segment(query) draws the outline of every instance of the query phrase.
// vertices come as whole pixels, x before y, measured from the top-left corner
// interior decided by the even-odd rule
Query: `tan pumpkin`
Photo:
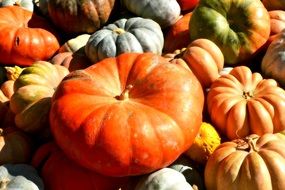
[[[261,66],[261,70],[263,74],[267,77],[273,78],[278,81],[281,85],[283,87],[285,87],[285,37],[285,28],[282,32],[277,35],[273,41],[272,41],[267,49],[265,54],[262,59]]]
[[[213,124],[216,127],[226,136],[230,139],[233,139],[247,136],[254,133],[260,135],[267,133],[273,133],[281,131],[285,129],[285,93],[284,89],[280,88],[274,79],[263,79],[260,73],[252,73],[248,67],[244,66],[236,66],[229,73],[221,76],[215,81],[212,84],[207,95],[207,105],[209,114]]]
[[[285,139],[280,138],[277,134],[267,134],[260,136],[253,134],[242,139],[238,139],[221,144],[210,157],[206,165],[204,176],[206,189],[213,190],[227,190],[231,189],[238,190],[285,190],[285,183],[284,179],[285,171]]]
[[[204,89],[209,88],[213,81],[215,81],[219,76],[219,72],[223,69],[224,63],[224,57],[221,51],[217,45],[211,41],[207,39],[198,39],[193,41],[184,49],[180,51],[177,51],[177,55],[173,54],[163,56],[168,57],[170,62],[182,65],[185,65],[185,63],[196,76],[202,85]]]

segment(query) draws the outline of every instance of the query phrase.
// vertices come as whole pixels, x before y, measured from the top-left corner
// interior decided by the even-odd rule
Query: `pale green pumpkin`
[[[1,6],[11,6],[16,5],[21,7],[32,12],[34,11],[34,4],[33,0],[2,0]]]

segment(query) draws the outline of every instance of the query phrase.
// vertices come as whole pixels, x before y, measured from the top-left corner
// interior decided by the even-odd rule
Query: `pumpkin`
[[[19,189],[24,190],[44,190],[44,185],[42,180],[38,174],[35,168],[30,165],[26,164],[5,164],[0,166],[0,189],[11,190]]]
[[[284,75],[285,71],[285,62],[284,58],[285,52],[285,43],[284,45],[285,37],[285,29],[280,33],[275,37],[275,38],[270,44],[265,53],[265,54],[262,59],[261,65],[261,69],[262,73],[264,76],[272,78],[279,82],[279,84],[283,87],[285,87],[285,79]]]
[[[91,65],[92,65],[92,63],[86,55],[85,52],[84,47],[81,48],[75,52],[62,52],[55,55],[50,61],[50,63],[57,65],[61,65],[67,68],[68,68],[69,71],[72,71],[80,69],[84,69]]]
[[[72,34],[75,33],[93,33],[104,25],[109,19],[113,10],[115,9],[116,5],[115,0],[86,0],[82,1],[72,0],[47,0],[48,10],[48,14],[52,21],[58,28],[66,33]]]
[[[267,134],[260,136],[252,134],[244,138],[222,143],[214,152],[207,162],[205,169],[205,184],[207,189],[216,190],[228,189],[245,190],[269,190],[267,189],[281,190],[285,188],[284,176],[285,172],[285,151],[284,153],[285,145],[285,139],[280,138],[275,134]]]
[[[285,2],[281,0],[262,0],[262,2],[266,8],[266,9],[270,11],[273,10],[285,10]]]
[[[223,75],[213,82],[207,95],[207,104],[209,115],[214,126],[224,135],[230,139],[241,138],[253,134],[262,135],[266,133],[275,133],[285,129],[285,93],[284,89],[280,88],[274,79],[264,79],[259,72],[252,73],[248,67],[244,66],[236,66],[227,74]]]
[[[191,186],[186,180],[182,173],[173,169],[169,168],[163,168],[148,175],[147,175],[139,181],[135,188],[135,190],[170,190],[168,189],[175,190],[194,190]]]
[[[270,19],[270,26],[271,30],[270,35],[270,42],[272,42],[276,35],[277,36],[284,28],[285,30],[285,11],[281,10],[271,10],[273,11],[269,11]]]
[[[163,48],[164,53],[171,53],[178,49],[181,49],[187,47],[190,43],[189,28],[189,24],[192,13],[193,12],[189,12],[181,17],[177,22],[170,26],[165,36],[164,45],[164,50]]]
[[[35,60],[47,60],[52,57],[55,52],[59,49],[59,43],[52,29],[52,28],[44,18],[40,17],[33,13],[17,6],[8,6],[0,8],[0,60],[1,64],[10,65],[28,66],[32,64]]]
[[[77,35],[77,36],[68,40],[60,47],[59,52],[75,52],[85,46],[90,36],[90,34],[80,34],[82,35]]]
[[[88,190],[113,190],[118,189],[125,186],[129,181],[128,177],[117,178],[113,177],[104,176],[82,167],[76,163],[66,157],[62,150],[59,149],[57,145],[53,142],[49,142],[39,147],[39,148],[34,155],[32,161],[32,165],[39,171],[42,178],[44,182],[46,189],[57,190],[77,190],[81,189]]]
[[[177,0],[177,2],[178,2],[180,6],[182,11],[187,11],[192,10],[196,7],[199,2],[199,0]]]
[[[169,166],[168,167],[177,171],[183,174],[187,182],[192,186],[194,190],[205,190],[204,180],[202,175],[203,169],[200,167],[195,163],[194,162],[183,155],[177,159],[176,161]]]
[[[28,163],[30,160],[32,156],[33,147],[33,143],[30,137],[18,129],[14,127],[7,127],[5,128],[0,128],[0,164],[6,164],[11,163],[9,164],[24,163]]]
[[[33,12],[34,9],[34,5],[33,0],[2,0],[0,4],[1,4],[2,7],[8,6],[12,6],[14,5],[19,6],[23,8],[32,12]]]
[[[125,176],[146,174],[169,165],[192,144],[194,138],[197,134],[202,121],[202,112],[204,101],[204,96],[202,88],[195,75],[179,65],[171,64],[161,56],[151,53],[126,53],[113,58],[107,58],[83,70],[75,70],[65,77],[58,87],[52,99],[52,104],[50,114],[50,125],[52,133],[57,143],[69,158],[83,166],[102,174],[112,176]]]
[[[160,27],[157,23],[150,19],[146,19],[139,17],[134,17],[127,19],[123,18],[116,21],[106,26],[92,34],[87,42],[85,47],[85,51],[87,56],[92,62],[96,62],[108,57],[114,57],[123,53],[136,52],[136,53],[151,52],[161,54],[162,52],[164,40],[162,31]]]
[[[122,2],[126,9],[136,15],[140,17],[147,18],[149,18],[153,20],[159,24],[162,28],[165,28],[172,25],[178,20],[180,15],[181,9],[177,1],[175,0],[168,0],[167,2],[164,0],[148,1],[150,0],[122,0]]]
[[[14,92],[13,86],[14,88],[14,82],[18,77],[19,76],[23,69],[17,66],[13,67],[5,67],[5,71],[6,81],[3,83],[2,84],[0,88],[0,128],[11,126],[11,127],[15,127],[14,119],[15,115],[11,110],[9,107],[9,105],[10,99]]]
[[[230,1],[226,0],[215,1],[217,0],[201,0],[194,10],[189,23],[191,41],[200,38],[205,38],[213,41],[222,50],[226,63],[232,65],[236,65],[249,59],[265,44],[269,37],[270,31],[270,20],[268,11],[267,11],[260,0],[243,0],[245,1],[234,0]]]
[[[42,131],[49,131],[49,124],[48,120],[51,98],[57,86],[61,81],[63,77],[69,73],[68,69],[63,66],[58,65],[54,65],[48,62],[42,61],[37,61],[39,62],[34,62],[34,64],[24,69],[14,83],[14,93],[10,100],[10,108],[15,114],[15,122],[17,127],[22,130],[26,132],[31,133],[46,134]]]
[[[198,39],[191,42],[186,48],[181,51],[176,55],[174,53],[173,59],[168,59],[170,62],[182,65],[186,64],[199,80],[201,84],[204,89],[209,88],[213,81],[215,81],[219,76],[219,72],[223,69],[224,63],[224,58],[223,54],[217,45],[211,41],[207,39]],[[168,54],[164,56],[169,57]]]

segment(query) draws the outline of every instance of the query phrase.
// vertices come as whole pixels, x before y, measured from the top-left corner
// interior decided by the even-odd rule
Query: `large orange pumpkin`
[[[239,66],[232,69],[229,74],[225,74],[213,82],[207,95],[207,105],[210,117],[214,125],[225,135],[230,139],[241,138],[254,133],[255,134],[262,135],[266,133],[273,133],[281,131],[285,129],[285,90],[279,87],[277,83],[274,79],[263,79],[260,73],[252,73],[248,67],[244,66]]]
[[[31,65],[34,61],[39,60],[47,60],[60,48],[59,43],[55,35],[50,31],[53,31],[47,20],[29,11],[17,6],[8,6],[6,7],[1,7],[0,10],[0,63],[7,65],[15,65],[26,66]]]
[[[202,122],[202,113],[204,98],[202,87],[193,73],[179,65],[171,64],[161,56],[151,53],[127,53],[113,58],[107,58],[83,70],[74,71],[65,77],[58,87],[53,97],[50,113],[50,126],[57,143],[70,158],[85,167],[106,175],[116,176],[137,175],[151,172],[170,164],[192,144]]]
[[[243,190],[285,190],[285,184],[284,178],[285,172],[285,139],[275,134],[267,134],[260,136],[253,134],[242,139],[238,139],[221,144],[210,157],[206,165],[205,172],[205,184],[207,189],[212,190],[229,190],[227,189]]]

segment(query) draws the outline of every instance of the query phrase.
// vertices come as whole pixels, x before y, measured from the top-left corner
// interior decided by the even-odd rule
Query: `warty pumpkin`
[[[52,57],[55,52],[60,48],[58,40],[56,36],[56,32],[52,29],[53,27],[49,24],[47,20],[42,17],[36,15],[36,14],[17,6],[8,6],[0,8],[0,64],[10,65],[27,66],[31,65],[34,61],[39,60],[47,60]]]
[[[274,79],[264,79],[259,72],[252,73],[248,67],[244,66],[236,66],[229,73],[221,76],[215,81],[212,84],[207,95],[207,104],[209,115],[214,126],[224,135],[229,139],[242,138],[251,134],[262,135],[266,133],[275,133],[285,129],[285,90],[279,87],[277,83]]]
[[[192,144],[202,122],[202,112],[204,101],[203,89],[195,75],[179,65],[171,64],[161,56],[151,53],[126,53],[113,58],[107,58],[83,70],[74,71],[65,77],[56,90],[52,100],[52,104],[50,112],[50,125],[52,133],[57,143],[68,157],[84,167],[105,175],[116,176],[138,175],[149,173],[170,164]]]
[[[285,189],[285,183],[284,179],[285,171],[285,139],[280,138],[275,134],[267,134],[260,136],[252,134],[244,138],[222,143],[214,152],[210,157],[206,165],[204,175],[206,188],[210,190],[226,190],[230,189],[241,190],[267,190],[272,189],[277,190],[281,190]]]

